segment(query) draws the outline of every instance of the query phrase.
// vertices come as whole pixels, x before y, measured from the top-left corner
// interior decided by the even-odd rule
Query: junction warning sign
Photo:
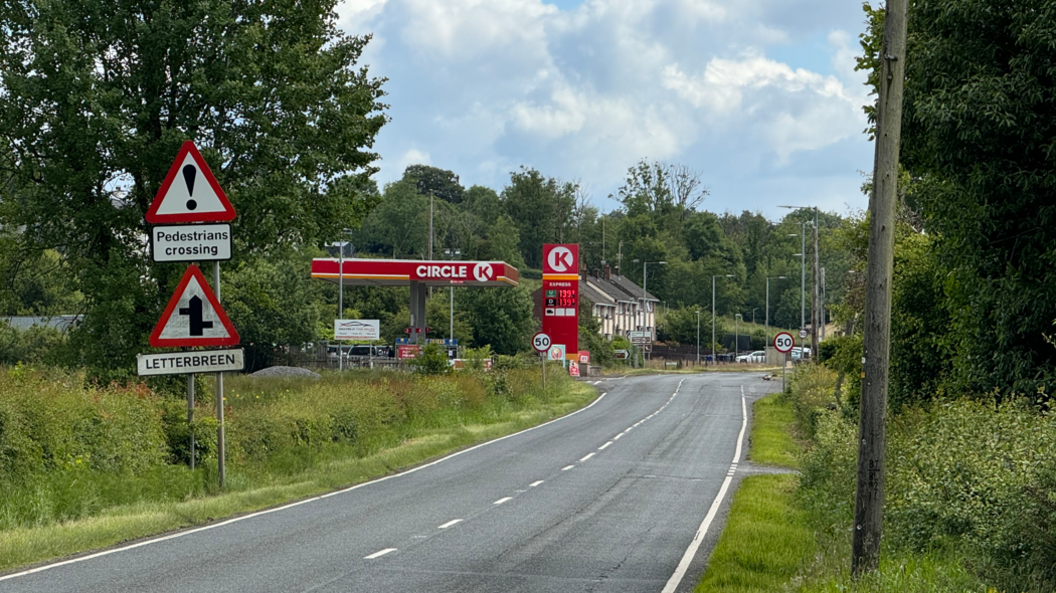
[[[149,339],[150,346],[159,347],[206,346],[230,346],[239,344],[240,338],[197,265],[190,265],[182,278],[159,321]]]

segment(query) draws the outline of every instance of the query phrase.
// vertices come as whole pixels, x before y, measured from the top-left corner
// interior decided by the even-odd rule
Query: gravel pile
[[[256,377],[305,377],[315,379],[322,378],[319,374],[305,368],[286,366],[275,366],[266,368],[253,373],[249,376]]]

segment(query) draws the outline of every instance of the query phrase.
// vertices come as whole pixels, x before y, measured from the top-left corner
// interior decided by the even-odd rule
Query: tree
[[[1056,138],[1056,55],[1051,48],[1056,29],[1051,1],[1035,0],[996,4],[978,1],[939,0],[911,5],[905,99],[902,160],[911,177],[923,184],[915,196],[929,234],[935,237],[934,250],[945,273],[944,288],[951,327],[944,341],[952,354],[955,386],[973,392],[1051,393],[1056,379],[1056,351],[1046,340],[1056,316],[1056,265],[1056,177],[1052,159]],[[874,50],[863,58],[863,64],[879,59]],[[873,46],[868,35],[862,46],[868,50]],[[873,39],[882,33],[873,29]]]
[[[212,0],[190,3],[145,3],[138,0],[58,0],[46,3],[12,0],[0,8],[0,137],[13,153],[3,172],[14,176],[22,201],[16,209],[3,208],[1,225],[25,226],[26,242],[35,249],[62,248],[88,307],[85,320],[74,333],[84,362],[94,367],[98,380],[127,373],[185,266],[150,262],[142,241],[148,231],[143,217],[183,140],[193,139],[239,213],[234,227],[236,260],[246,260],[293,245],[320,244],[357,222],[372,203],[356,191],[373,171],[377,155],[368,150],[384,121],[381,81],[356,65],[370,37],[346,36],[336,28],[335,0],[314,0],[299,4],[243,3]]]
[[[529,267],[539,269],[542,264],[542,251],[544,243],[564,242],[575,203],[576,184],[545,177],[535,169],[523,168],[518,172],[510,173],[510,184],[502,191],[502,200],[505,211],[520,230],[520,245],[522,256]]]
[[[419,193],[427,196],[431,195],[450,204],[457,204],[463,202],[464,189],[459,182],[459,177],[453,172],[425,165],[418,164],[408,166],[405,170],[402,179],[406,181],[413,181]]]
[[[702,183],[700,173],[683,164],[673,164],[668,167],[669,190],[679,214],[680,220],[684,220],[690,213],[695,212],[710,192]]]
[[[387,185],[380,203],[364,222],[360,234],[364,242],[379,251],[394,258],[413,256],[419,256],[425,252],[428,238],[428,200],[417,191],[413,181],[402,180]]]
[[[460,291],[456,305],[457,309],[465,312],[465,317],[472,329],[474,346],[490,345],[497,354],[512,355],[528,349],[530,345],[530,338],[537,324],[532,316],[533,302],[530,293],[523,287],[510,288],[496,287]]]

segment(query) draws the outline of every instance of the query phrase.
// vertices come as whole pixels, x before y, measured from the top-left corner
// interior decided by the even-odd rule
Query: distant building
[[[592,304],[590,313],[599,323],[599,333],[608,339],[618,336],[627,337],[630,331],[649,331],[650,341],[656,341],[656,310],[659,300],[651,294],[643,292],[642,288],[625,276],[611,274],[610,267],[606,264],[601,272],[594,275],[581,271],[579,285],[581,314],[586,300]],[[542,288],[532,294],[535,305],[534,316],[541,321],[542,303]]]
[[[43,317],[35,316],[14,316],[0,317],[0,323],[6,322],[10,327],[23,331],[27,330],[35,326],[55,328],[62,332],[66,331],[72,326],[80,322],[82,315],[56,315]]]

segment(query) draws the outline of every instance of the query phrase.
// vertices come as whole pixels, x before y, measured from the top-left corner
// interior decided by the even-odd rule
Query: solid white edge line
[[[500,505],[511,500],[512,500],[513,497],[504,497],[494,502],[493,505]]]
[[[389,549],[384,549],[364,557],[364,559],[374,559],[382,556],[398,550],[395,548],[387,548]]]
[[[446,529],[454,525],[463,521],[462,519],[456,519],[451,521],[450,521],[439,526],[438,525],[438,529]]]
[[[539,480],[535,482],[534,482],[529,485],[529,487],[535,487],[545,482],[545,480]]]
[[[580,462],[584,462],[588,460],[593,457],[596,453],[592,452],[590,453],[579,460]]]
[[[724,497],[734,477],[732,473],[728,473],[723,482],[717,495],[688,548],[684,554],[675,571],[666,584],[661,593],[675,593],[680,583],[691,563],[720,507]],[[746,428],[747,422],[745,397],[742,384],[741,388],[742,396],[742,425],[738,436],[734,460],[731,465],[731,471],[735,469],[741,452],[742,443]]]
[[[538,429],[573,416],[591,408],[603,399],[608,394],[605,392],[598,396],[595,400],[585,407],[566,415],[536,426],[502,437],[497,438],[451,454],[429,463],[400,472],[355,485],[344,489],[305,499],[277,507],[240,516],[219,522],[144,541],[83,556],[53,563],[0,577],[0,582],[66,565],[82,562],[93,559],[213,529],[248,519],[288,509],[318,500],[345,493],[423,470],[453,458],[486,446],[498,442]]]

